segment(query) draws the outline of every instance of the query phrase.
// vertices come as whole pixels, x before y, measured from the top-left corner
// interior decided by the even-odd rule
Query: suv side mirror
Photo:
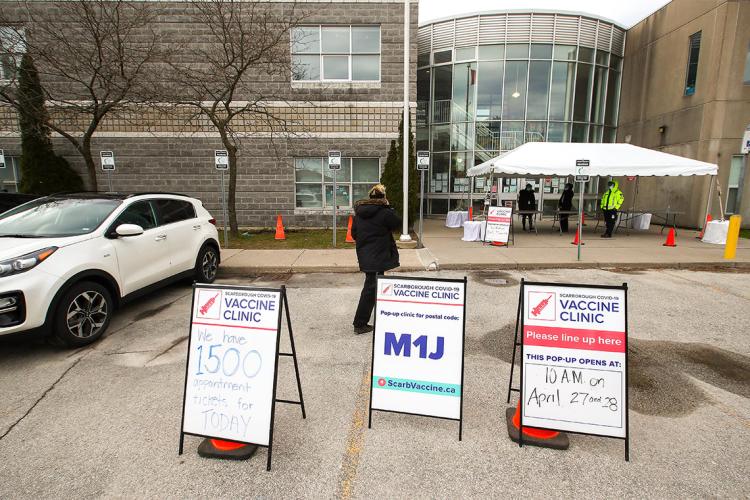
[[[122,237],[126,237],[135,236],[143,234],[144,230],[141,226],[134,224],[122,224],[116,227],[115,232],[117,236]]]

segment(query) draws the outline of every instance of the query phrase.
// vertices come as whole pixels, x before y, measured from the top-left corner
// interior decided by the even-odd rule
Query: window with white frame
[[[292,29],[291,37],[292,79],[296,81],[380,81],[380,26],[342,26],[303,26]]]
[[[24,31],[17,28],[6,26],[0,28],[0,80],[5,81],[15,80],[16,73],[21,61],[21,58],[25,51]]]
[[[0,168],[0,192],[18,192],[18,185],[20,181],[20,161],[19,157],[13,156],[8,156],[6,153],[5,158],[5,166]]]
[[[295,176],[296,208],[320,209],[333,207],[333,175],[327,164],[327,158],[295,158]],[[342,158],[341,169],[336,172],[336,203],[338,207],[348,208],[352,207],[353,201],[366,198],[369,190],[373,185],[379,182],[380,176],[380,163],[379,158]]]

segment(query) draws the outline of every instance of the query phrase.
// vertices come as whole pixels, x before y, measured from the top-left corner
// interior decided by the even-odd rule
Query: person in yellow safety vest
[[[608,183],[608,190],[603,194],[600,205],[604,216],[606,227],[606,232],[600,236],[603,238],[611,238],[615,227],[618,215],[618,211],[621,207],[624,201],[624,195],[620,189],[619,191],[618,182],[614,180],[610,180]]]

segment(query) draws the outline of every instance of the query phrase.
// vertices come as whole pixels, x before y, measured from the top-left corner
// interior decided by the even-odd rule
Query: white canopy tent
[[[627,144],[529,142],[497,157],[470,168],[468,172],[469,176],[486,175],[492,173],[511,175],[550,176],[571,176],[579,173],[576,169],[576,160],[588,160],[590,164],[585,173],[594,176],[673,176],[716,175],[718,171],[717,165]]]
[[[718,171],[717,165],[627,144],[529,142],[499,156],[469,169],[467,173],[470,177],[496,174],[516,176],[573,176],[578,175],[601,176],[670,176],[717,175]],[[579,196],[579,225],[583,208],[582,196]],[[710,190],[706,213],[710,204],[711,191]],[[712,177],[709,189],[711,190],[715,177]],[[578,248],[580,260],[580,244]]]

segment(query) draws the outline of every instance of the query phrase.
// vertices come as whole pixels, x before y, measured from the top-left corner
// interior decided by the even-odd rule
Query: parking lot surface
[[[463,442],[458,441],[457,423],[407,415],[374,413],[372,429],[366,429],[371,335],[354,336],[351,321],[363,278],[362,274],[294,274],[228,280],[224,283],[287,287],[308,417],[304,421],[297,406],[277,405],[272,472],[265,471],[266,449],[245,463],[203,459],[195,451],[201,439],[187,436],[184,456],[177,455],[185,367],[191,287],[174,285],[126,307],[116,316],[105,339],[87,348],[67,352],[38,342],[0,342],[0,491],[3,497],[339,497],[366,498],[483,497],[745,497],[750,489],[750,292],[747,274],[698,272],[676,270],[620,272],[590,269],[519,272],[449,272],[409,274],[434,277],[469,277],[467,311]],[[508,439],[504,415],[519,284],[521,276],[532,280],[603,284],[629,283],[631,462],[624,462],[623,441],[571,434],[569,451],[517,446]],[[279,361],[279,398],[294,399],[296,390],[291,360]]]

